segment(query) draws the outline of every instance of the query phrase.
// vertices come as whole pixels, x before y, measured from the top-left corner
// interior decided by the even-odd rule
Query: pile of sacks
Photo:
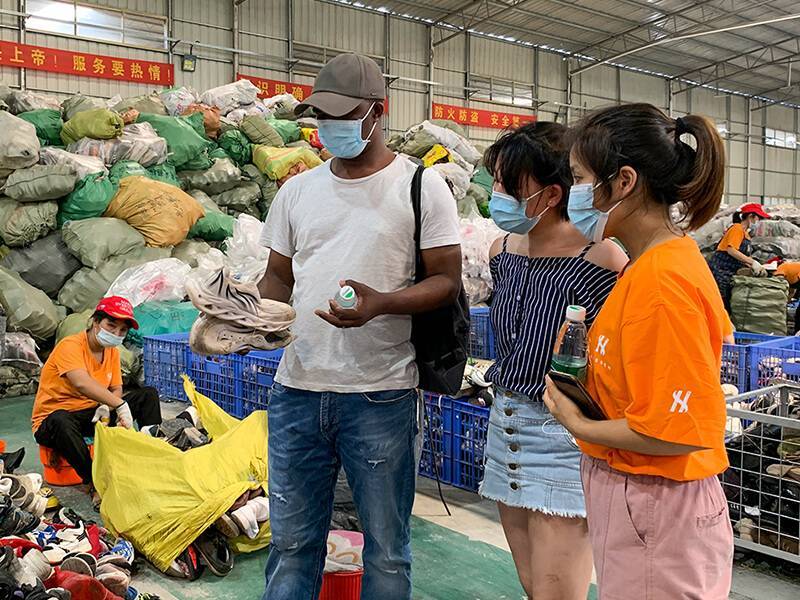
[[[296,100],[288,94],[260,101],[257,88],[247,79],[199,93],[184,87],[131,98],[96,99],[77,94],[61,102],[46,95],[0,87],[0,301],[10,331],[27,333],[44,352],[63,335],[83,329],[98,299],[112,292],[130,298],[144,327],[126,340],[128,378],[141,379],[141,336],[189,330],[200,312],[186,298],[185,280],[193,270],[206,274],[226,267],[241,281],[254,282],[263,275],[268,254],[258,243],[261,225],[280,186],[294,175],[317,166],[330,157],[319,142],[315,119],[295,117]],[[4,364],[0,366],[0,396],[34,391],[38,370],[25,371]]]

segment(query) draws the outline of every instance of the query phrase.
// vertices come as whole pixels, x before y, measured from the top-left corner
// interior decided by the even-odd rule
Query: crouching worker
[[[66,337],[57,344],[42,369],[39,386],[33,407],[32,428],[37,443],[55,450],[74,468],[85,484],[92,484],[92,464],[90,452],[83,438],[94,436],[94,422],[108,415],[110,424],[131,428],[135,421],[140,427],[161,424],[160,404],[157,390],[148,387],[123,391],[119,348],[130,328],[139,329],[130,302],[118,295],[100,300],[85,331]]]

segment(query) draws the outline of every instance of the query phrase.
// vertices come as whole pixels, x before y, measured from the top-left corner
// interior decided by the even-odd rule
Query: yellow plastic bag
[[[303,162],[310,170],[322,164],[322,162],[314,152],[307,148],[280,148],[258,145],[253,148],[253,162],[261,172],[265,174],[271,179],[276,181],[285,177],[293,166],[299,162]]]
[[[450,154],[446,148],[439,144],[435,144],[423,157],[422,159],[424,167],[428,168],[439,162],[446,158],[448,163],[452,161]]]
[[[232,506],[241,493],[260,486],[267,490],[267,417],[265,411],[257,411],[240,421],[228,415],[207,398],[196,391],[193,384],[184,376],[184,391],[197,409],[204,426],[212,440],[210,444],[182,452],[161,439],[118,427],[110,428],[100,423],[96,426],[93,469],[94,483],[102,498],[101,515],[106,526],[113,534],[127,539],[159,569],[166,570],[175,558]],[[243,536],[230,541],[231,548],[240,552],[251,552],[267,546],[272,536],[268,521],[253,541]]]
[[[104,216],[122,219],[143,235],[148,246],[157,247],[176,246],[186,239],[187,234],[197,221],[205,215],[204,209],[193,197],[173,185],[141,176],[130,176],[121,180],[118,191],[106,209]]]

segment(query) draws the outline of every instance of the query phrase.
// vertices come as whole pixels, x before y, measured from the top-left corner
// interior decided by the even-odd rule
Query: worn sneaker
[[[256,507],[249,502],[248,503],[234,511],[230,514],[231,518],[242,532],[250,539],[255,539],[259,531],[259,527],[256,515]]]
[[[0,537],[13,536],[21,536],[36,529],[40,522],[40,519],[28,512],[21,510],[14,505],[10,497],[6,496],[0,497]]]
[[[215,575],[219,577],[224,577],[232,571],[234,564],[233,555],[225,538],[212,528],[207,530],[202,534],[198,538],[193,544],[203,562],[211,571]]]
[[[177,557],[166,571],[167,576],[186,579],[190,581],[194,581],[200,577],[204,571],[205,565],[200,562],[197,552],[191,544],[185,551],[180,554],[178,558]]]

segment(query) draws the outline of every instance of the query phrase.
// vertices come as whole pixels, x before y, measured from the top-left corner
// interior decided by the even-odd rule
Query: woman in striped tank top
[[[552,418],[541,400],[554,344],[568,304],[579,304],[587,309],[587,323],[592,323],[628,258],[612,241],[591,245],[567,219],[567,199],[571,181],[566,127],[556,123],[538,122],[504,134],[486,153],[485,162],[495,180],[490,209],[497,225],[509,233],[495,242],[490,251],[490,265],[495,287],[490,317],[497,340],[497,360],[486,376],[496,386],[488,433],[485,476],[480,489],[481,496],[497,501],[502,524],[524,589],[530,599],[585,600],[592,574],[592,558],[585,518],[586,514],[580,478],[580,453],[571,436]]]

